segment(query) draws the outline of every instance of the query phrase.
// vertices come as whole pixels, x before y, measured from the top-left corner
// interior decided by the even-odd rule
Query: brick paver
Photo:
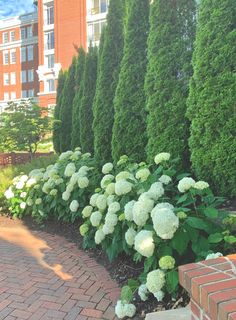
[[[120,290],[117,284],[110,277],[107,271],[85,252],[77,248],[75,244],[69,242],[64,238],[57,235],[48,234],[44,232],[32,231],[27,230],[24,226],[12,224],[5,226],[0,219],[0,320],[25,320],[44,320],[51,319],[80,320],[98,319],[111,320],[116,319],[114,315],[114,304],[119,295]]]

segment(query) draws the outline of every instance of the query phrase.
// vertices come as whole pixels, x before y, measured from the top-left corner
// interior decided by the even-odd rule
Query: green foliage
[[[195,35],[195,0],[155,0],[151,6],[150,25],[150,31],[148,41],[148,65],[145,83],[145,87],[147,98],[147,108],[148,112],[147,131],[148,135],[147,154],[149,160],[153,158],[155,154],[164,150],[168,150],[174,158],[179,157],[179,163],[186,167],[188,163],[188,150],[187,141],[189,133],[189,124],[185,117],[186,107],[186,101],[188,94],[188,87],[189,79],[192,74],[191,60],[192,56],[193,43]]]
[[[75,96],[73,101],[72,122],[71,144],[71,149],[73,150],[81,145],[80,138],[80,131],[79,112],[83,94],[83,82],[85,63],[86,54],[83,48],[78,49],[78,59],[76,72],[75,79],[76,89]]]
[[[124,0],[111,0],[109,6],[109,11],[107,17],[107,23],[102,52],[99,58],[99,71],[93,108],[94,122],[93,120],[94,142],[94,147],[95,157],[100,160],[106,160],[111,159],[111,140],[114,117],[114,110],[113,101],[118,80],[119,73],[123,50],[123,26],[124,4]]]
[[[0,149],[2,152],[9,151],[27,151],[32,154],[36,152],[38,145],[40,141],[46,134],[50,132],[50,118],[46,115],[42,115],[42,108],[35,104],[29,100],[23,100],[18,103],[10,102],[4,112],[0,116]],[[46,107],[43,111],[47,112]]]
[[[86,58],[84,74],[83,85],[83,96],[81,101],[81,105],[79,111],[79,116],[80,144],[83,152],[89,152],[93,153],[93,142],[94,140],[92,128],[93,118],[93,113],[92,108],[95,92],[96,86],[97,72],[97,68],[98,52],[97,47],[90,47]]]
[[[191,135],[189,141],[192,165],[194,171],[197,177],[207,179],[217,191],[227,196],[236,195],[236,173],[235,169],[236,165],[236,114],[235,110],[236,92],[236,79],[235,75],[236,69],[236,48],[235,44],[236,32],[236,8],[234,0],[216,1],[218,0],[202,0],[200,5],[199,12],[197,33],[193,60],[194,74],[190,86],[187,115],[191,122]]]
[[[56,101],[56,105],[54,111],[53,131],[53,143],[54,149],[58,154],[60,151],[60,131],[61,127],[60,112],[62,104],[62,95],[65,82],[67,75],[67,73],[62,71],[60,71],[58,79],[57,94]]]
[[[72,120],[72,112],[73,102],[75,94],[75,78],[77,63],[77,59],[74,57],[71,65],[68,71],[68,74],[66,78],[62,94],[62,99],[60,111],[60,119],[61,123],[60,134],[60,152],[63,152],[71,149],[71,142]]]
[[[141,161],[146,158],[145,151],[145,147],[147,142],[146,131],[146,123],[145,100],[144,83],[147,61],[146,52],[147,38],[149,26],[149,0],[131,0],[130,7],[125,36],[124,55],[121,64],[121,69],[114,102],[115,114],[112,141],[112,157],[117,162],[121,155],[125,154],[137,161]],[[137,24],[137,17],[139,17],[139,21]]]

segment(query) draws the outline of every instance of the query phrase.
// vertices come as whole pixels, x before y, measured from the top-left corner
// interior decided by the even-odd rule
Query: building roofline
[[[33,11],[33,12],[26,13],[18,16],[6,18],[0,20],[0,30],[5,29],[6,29],[22,25],[28,24],[33,22],[34,23],[38,22],[38,13],[37,11]]]

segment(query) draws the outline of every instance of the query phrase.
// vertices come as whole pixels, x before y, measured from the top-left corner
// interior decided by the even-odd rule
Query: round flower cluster
[[[85,235],[89,230],[89,226],[87,224],[83,224],[81,225],[79,231],[80,229],[80,233],[82,236],[86,236]]]
[[[132,318],[135,314],[136,312],[136,308],[133,304],[129,304],[119,300],[116,305],[115,310],[115,312],[118,318],[121,319],[125,318],[126,317]]]
[[[91,217],[90,216],[93,210],[93,207],[91,206],[86,206],[82,211],[82,216],[85,218]]]
[[[142,182],[146,181],[150,175],[151,174],[149,169],[147,168],[142,168],[144,169],[140,169],[139,172],[138,170],[136,174],[136,178]]]
[[[194,187],[196,183],[194,179],[188,177],[184,177],[186,178],[181,179],[178,184],[178,190],[182,193],[186,192],[187,191],[193,187]]]
[[[164,161],[168,161],[170,158],[170,154],[168,153],[162,152],[164,153],[160,153],[156,155],[154,160],[156,164],[159,164]]]
[[[78,208],[79,208],[79,204],[77,200],[73,200],[70,205],[70,208],[71,212],[77,212]]]
[[[66,177],[71,177],[76,171],[76,167],[74,163],[70,163],[66,166],[64,174]]]
[[[100,223],[102,218],[102,214],[98,211],[96,211],[91,214],[90,219],[92,226],[97,227],[98,227]]]
[[[125,234],[125,239],[127,243],[129,246],[133,246],[135,241],[135,238],[137,234],[137,233],[132,227],[128,229]]]
[[[147,279],[146,284],[147,288],[151,293],[155,294],[161,290],[165,284],[165,274],[162,270],[158,269],[153,271],[152,271],[147,274]]]
[[[205,260],[215,259],[223,256],[223,254],[219,252],[215,253],[208,254]]]
[[[193,187],[196,189],[201,190],[205,190],[203,189],[209,188],[209,184],[207,182],[203,181],[199,181],[195,183]]]
[[[159,180],[162,184],[167,185],[172,181],[171,177],[167,175],[162,175],[159,179]]]
[[[137,201],[133,200],[129,202],[125,205],[124,209],[125,217],[125,219],[128,221],[133,221],[133,209],[134,205],[136,202]]]
[[[113,164],[111,163],[105,163],[107,164],[103,165],[102,169],[102,173],[104,174],[108,174],[109,172],[113,170]]]
[[[149,198],[149,194],[148,193],[144,193],[142,194],[141,194],[137,202],[134,203],[133,210],[132,209],[133,215],[133,219],[135,223],[139,226],[144,226],[146,223],[149,217],[149,214],[153,208],[154,204],[154,202],[153,200]]]
[[[124,179],[120,179],[122,180],[118,180],[115,184],[115,191],[116,195],[120,196],[123,195],[128,194],[132,189],[132,184]]]
[[[96,244],[100,244],[105,238],[105,234],[104,234],[103,230],[100,229],[96,231],[95,236],[95,242]]]
[[[153,234],[152,231],[142,230],[135,236],[134,247],[135,245],[135,250],[141,254],[141,255],[146,257],[150,257],[153,255],[155,247],[153,238]]]
[[[101,181],[101,185],[100,183],[102,189],[104,189],[114,180],[114,176],[110,174],[108,174],[104,176]]]
[[[164,270],[173,269],[175,266],[175,259],[171,256],[163,256],[159,261],[159,267]]]
[[[146,284],[143,284],[139,286],[138,291],[138,295],[139,295],[141,300],[144,301],[146,301],[148,298],[148,290]]]

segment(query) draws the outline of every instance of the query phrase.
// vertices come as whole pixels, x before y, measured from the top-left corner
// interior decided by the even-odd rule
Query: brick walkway
[[[22,319],[39,320],[59,319],[69,320],[116,319],[114,316],[114,304],[119,295],[119,289],[117,285],[110,277],[106,270],[84,252],[77,249],[76,245],[68,242],[62,237],[48,234],[44,232],[30,232],[21,225],[16,225],[4,226],[0,221],[0,320],[9,320]]]

